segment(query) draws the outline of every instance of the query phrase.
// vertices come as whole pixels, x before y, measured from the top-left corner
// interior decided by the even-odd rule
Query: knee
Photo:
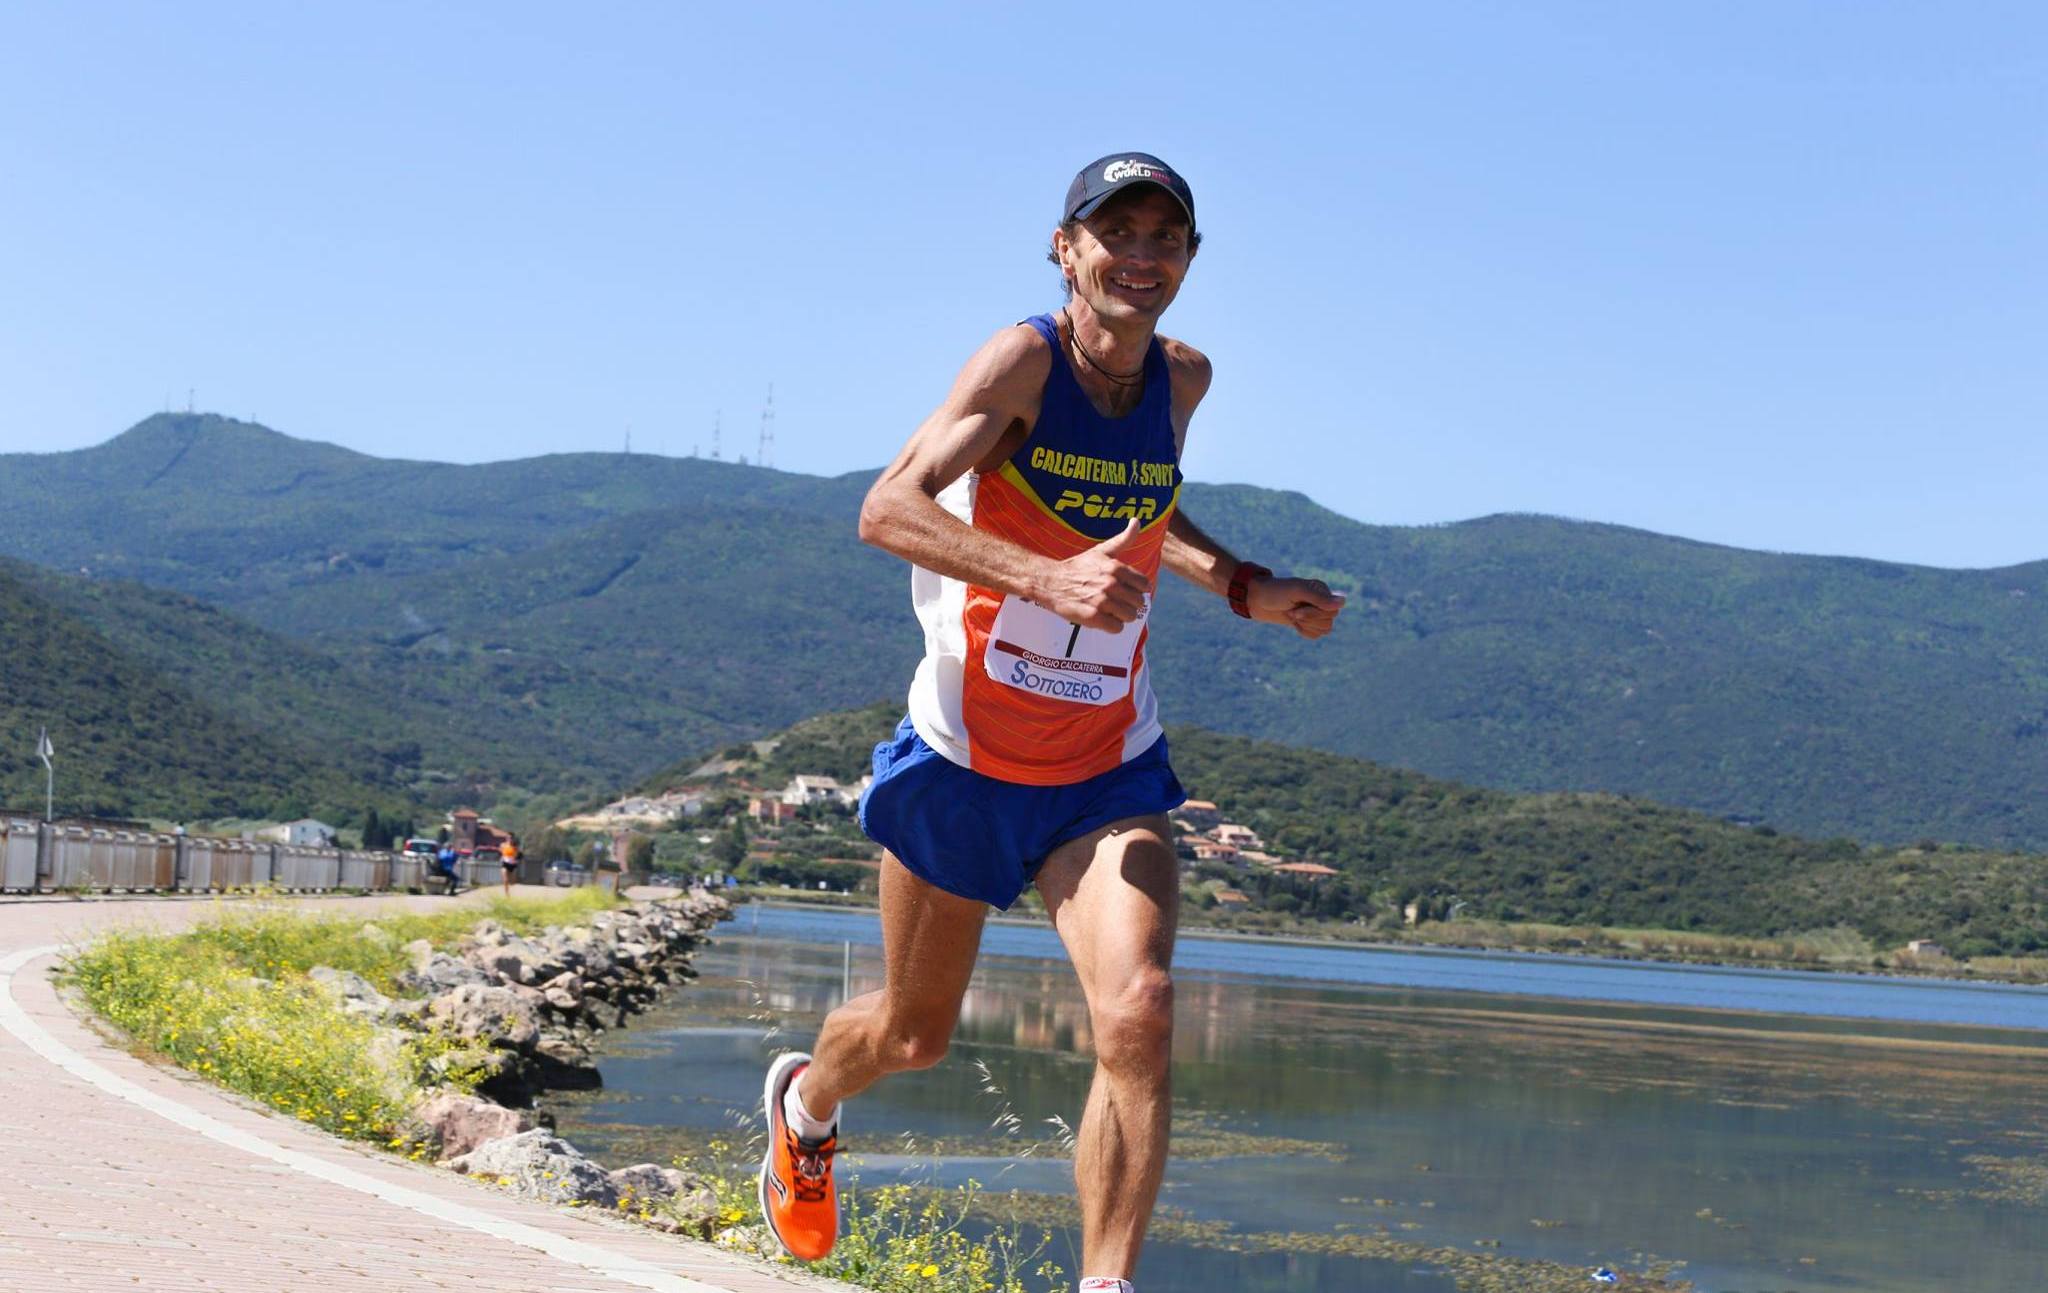
[[[886,1049],[886,1060],[891,1071],[923,1070],[934,1067],[944,1059],[949,1049],[950,1027],[937,1028],[928,1024],[912,1023],[892,1029]]]
[[[1174,987],[1170,973],[1162,968],[1148,967],[1099,1001],[1092,1012],[1098,1061],[1108,1068],[1164,1068],[1170,1056],[1173,1021]]]

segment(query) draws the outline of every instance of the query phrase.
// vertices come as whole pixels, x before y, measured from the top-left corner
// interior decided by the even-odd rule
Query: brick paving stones
[[[12,976],[11,995],[26,1023],[123,1089],[109,1091],[0,1030],[0,1290],[70,1293],[144,1289],[157,1293],[276,1293],[330,1290],[363,1293],[491,1290],[495,1293],[613,1293],[645,1289],[745,1293],[843,1287],[598,1216],[547,1207],[441,1171],[342,1142],[178,1072],[150,1065],[113,1046],[66,1005],[48,979],[55,958],[42,955]],[[215,909],[211,899],[134,897],[93,900],[0,898],[0,959],[32,947],[72,944],[116,923],[179,929]],[[356,914],[394,906],[446,907],[446,897],[289,899],[295,909],[340,908]],[[203,1125],[197,1131],[133,1101],[136,1096],[165,1101]]]

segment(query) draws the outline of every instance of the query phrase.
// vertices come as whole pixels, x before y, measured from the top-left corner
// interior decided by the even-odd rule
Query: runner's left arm
[[[1246,605],[1254,621],[1289,625],[1304,638],[1315,639],[1328,635],[1345,603],[1344,595],[1332,592],[1322,580],[1266,576],[1250,580],[1246,589]],[[1219,596],[1227,596],[1230,579],[1241,561],[1201,529],[1183,509],[1175,508],[1162,551],[1162,562],[1166,569]]]
[[[1288,625],[1305,638],[1316,639],[1328,635],[1346,599],[1333,591],[1322,580],[1270,577],[1253,578],[1246,587],[1246,605],[1253,620]],[[1231,579],[1241,563],[1237,557],[1201,529],[1183,508],[1175,507],[1162,551],[1163,567],[1214,594],[1227,597]],[[1208,358],[1182,342],[1165,342],[1173,374],[1176,434],[1182,450],[1192,413],[1208,389],[1212,371]]]

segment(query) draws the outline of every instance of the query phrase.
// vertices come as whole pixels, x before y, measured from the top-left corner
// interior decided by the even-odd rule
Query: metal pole
[[[846,941],[843,946],[843,964],[842,1003],[851,998],[850,982],[851,946],[850,941]]]

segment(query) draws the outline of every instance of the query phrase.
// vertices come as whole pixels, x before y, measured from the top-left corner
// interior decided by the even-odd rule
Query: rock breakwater
[[[434,1059],[425,1096],[416,1103],[399,1140],[440,1164],[546,1202],[611,1208],[660,1229],[709,1235],[716,1209],[712,1190],[680,1170],[646,1162],[610,1172],[552,1133],[550,1117],[532,1108],[542,1092],[602,1085],[592,1052],[598,1037],[656,1001],[664,991],[696,977],[691,960],[713,926],[731,916],[729,904],[717,896],[694,893],[593,913],[585,923],[522,936],[487,918],[446,950],[423,939],[404,945],[409,964],[395,979],[402,996],[389,997],[360,974],[316,965],[307,974],[347,1012],[375,1020],[392,1056],[392,1081],[402,1081],[403,1040],[430,1030],[464,1043]],[[434,1083],[459,1071],[476,1077],[474,1093]],[[386,930],[366,924],[361,938],[390,938]]]

